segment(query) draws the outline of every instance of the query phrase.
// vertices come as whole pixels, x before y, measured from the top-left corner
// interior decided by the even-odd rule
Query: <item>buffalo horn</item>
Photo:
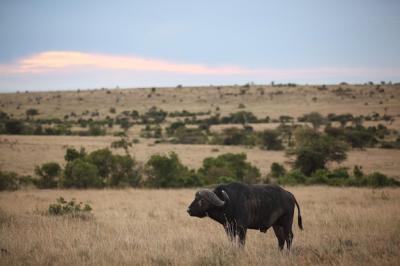
[[[219,207],[223,206],[226,203],[218,197],[215,193],[209,190],[202,190],[198,192],[199,196],[203,197],[204,198],[212,204]]]

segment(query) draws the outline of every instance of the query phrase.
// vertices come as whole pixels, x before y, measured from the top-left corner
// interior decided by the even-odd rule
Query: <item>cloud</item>
[[[176,63],[164,60],[155,59],[132,56],[120,56],[78,52],[72,51],[49,51],[30,56],[17,61],[16,64],[7,67],[3,66],[0,70],[12,72],[27,73],[37,73],[61,70],[72,70],[85,68],[98,69],[121,70],[146,71],[169,72],[189,74],[210,74],[217,75],[246,73],[246,70],[236,67],[225,66],[223,67],[212,67],[199,64]]]
[[[222,67],[208,66],[203,64],[181,63],[164,60],[134,56],[122,56],[72,51],[48,51],[29,56],[21,59],[10,65],[0,65],[0,74],[18,74],[16,75],[62,72],[71,72],[85,70],[139,71],[142,72],[154,72],[197,75],[230,76],[235,76],[265,78],[270,80],[299,79],[313,79],[315,80],[334,77],[346,79],[348,77],[359,77],[367,79],[391,77],[400,77],[400,68],[374,68],[352,67],[343,68],[339,67],[311,68],[251,68],[236,66],[220,66]]]

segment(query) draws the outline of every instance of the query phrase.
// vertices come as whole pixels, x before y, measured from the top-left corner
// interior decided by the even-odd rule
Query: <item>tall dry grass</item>
[[[250,229],[245,249],[241,249],[229,242],[221,226],[207,218],[201,219],[189,217],[186,213],[186,208],[193,198],[195,190],[137,190],[133,189],[117,190],[34,190],[0,193],[0,265],[7,265],[158,265],[311,265],[394,265],[399,263],[400,251],[400,189],[375,190],[371,189],[312,187],[289,187],[300,203],[305,230],[301,231],[294,225],[294,244],[290,254],[278,251],[277,242],[271,229],[265,234]],[[61,195],[67,199],[75,198],[79,201],[89,201],[93,207],[94,219],[83,220],[64,217],[54,217],[43,214],[51,203]]]

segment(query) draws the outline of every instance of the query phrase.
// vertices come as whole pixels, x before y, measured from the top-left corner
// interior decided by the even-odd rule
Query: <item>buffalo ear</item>
[[[230,199],[227,193],[223,190],[221,192],[223,196],[225,203],[229,202],[230,200]]]

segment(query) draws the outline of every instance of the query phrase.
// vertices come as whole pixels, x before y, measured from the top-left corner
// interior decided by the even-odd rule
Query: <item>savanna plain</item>
[[[314,186],[316,187],[286,187],[296,195],[301,207],[304,228],[303,232],[294,224],[294,242],[290,253],[279,251],[276,238],[271,229],[266,234],[253,230],[249,230],[245,248],[240,248],[228,241],[222,226],[207,218],[201,219],[189,217],[185,211],[194,196],[195,190],[189,189],[153,190],[132,189],[114,190],[46,190],[7,192],[0,193],[0,203],[1,265],[190,265],[367,265],[398,265],[400,253],[400,191],[396,189],[334,188]],[[73,197],[92,204],[94,217],[80,218],[50,216],[45,214],[49,203],[59,196],[69,198]]]
[[[242,248],[228,241],[222,226],[208,218],[200,219],[191,217],[185,212],[198,188],[167,189],[133,188],[111,189],[38,189],[29,187],[14,191],[0,191],[0,265],[221,265],[400,265],[400,188],[305,186],[284,186],[295,195],[301,207],[304,231],[293,224],[294,242],[291,251],[280,251],[272,229],[264,233],[253,230],[248,231],[246,246]],[[262,123],[245,123],[256,131],[278,128],[282,123],[301,124],[296,118],[311,112],[318,112],[325,116],[332,113],[374,117],[390,117],[386,120],[369,119],[363,122],[363,126],[376,126],[379,122],[394,132],[400,130],[400,84],[363,85],[267,86],[248,84],[244,86],[223,86],[160,88],[82,90],[62,92],[20,92],[0,95],[1,110],[17,119],[27,119],[26,109],[38,109],[34,119],[56,119],[67,120],[116,118],[126,110],[142,113],[155,106],[170,113],[186,111],[205,119],[214,115],[225,116],[240,111],[248,111],[260,118],[270,117]],[[0,134],[0,170],[15,172],[22,175],[33,175],[36,166],[52,161],[65,165],[64,155],[67,148],[85,148],[88,152],[102,148],[110,148],[111,143],[121,138],[115,133],[123,130],[115,124],[106,128],[101,136],[55,135]],[[226,153],[246,153],[248,161],[258,167],[263,177],[268,175],[272,163],[277,162],[289,168],[292,161],[285,152],[244,145],[224,145],[212,143],[194,144],[175,143],[144,135],[146,125],[135,124],[124,131],[127,138],[136,140],[126,149],[142,165],[154,154],[167,154],[172,151],[177,153],[183,164],[193,169],[199,168],[204,158],[217,156]],[[400,180],[400,150],[396,148],[387,149],[377,145],[361,149],[351,148],[345,161],[327,164],[328,168],[361,166],[365,173],[380,172],[395,179]],[[93,209],[90,214],[80,217],[48,215],[49,205],[60,197],[89,203]],[[185,116],[168,116],[159,125],[163,130]],[[225,128],[233,126],[240,128],[244,125],[219,124],[210,126],[210,132],[224,132]],[[396,134],[385,136],[386,141],[394,143]],[[70,130],[78,132],[86,128],[75,127]],[[116,148],[115,153],[124,154],[124,150]]]

